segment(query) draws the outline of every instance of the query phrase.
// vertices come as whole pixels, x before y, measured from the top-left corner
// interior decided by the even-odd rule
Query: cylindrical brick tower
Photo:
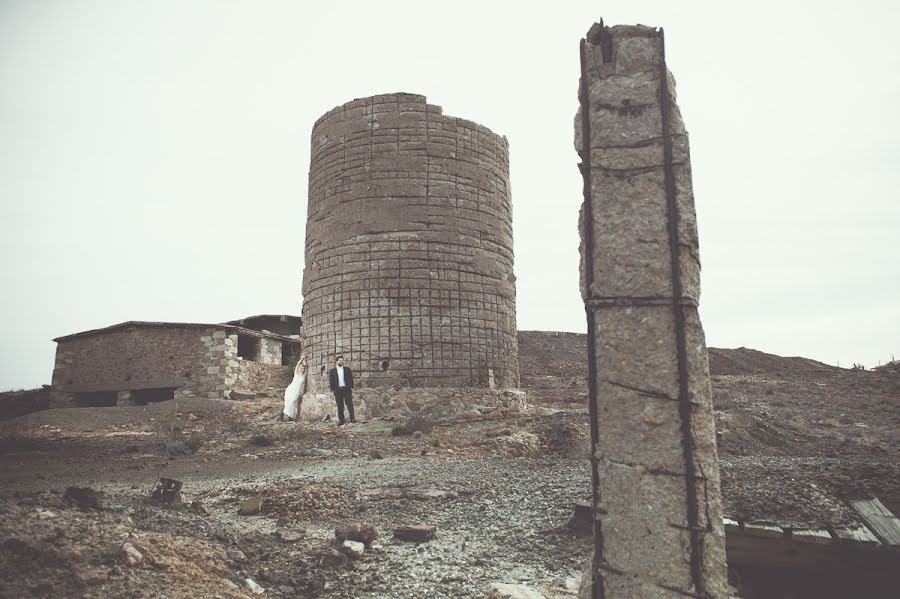
[[[331,365],[336,355],[343,355],[355,372],[356,387],[395,385],[418,387],[518,387],[519,373],[516,331],[511,202],[507,141],[479,124],[443,115],[440,107],[427,104],[424,96],[400,93],[354,100],[323,115],[313,127],[304,278],[303,333],[304,351],[312,368]]]

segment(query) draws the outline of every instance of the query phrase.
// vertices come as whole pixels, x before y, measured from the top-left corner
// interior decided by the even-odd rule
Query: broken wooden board
[[[886,545],[891,546],[900,546],[900,520],[877,499],[851,500],[850,504],[858,513],[872,533]]]
[[[768,524],[756,523],[745,523],[743,530],[748,535],[759,537],[772,538],[781,538],[785,537],[784,529],[778,526]]]
[[[798,542],[820,544],[827,545],[832,543],[832,536],[827,530],[809,529],[798,529],[792,530],[791,539]]]
[[[838,528],[834,529],[835,536],[842,542],[859,543],[869,546],[875,546],[880,545],[880,541],[864,525],[856,528]]]

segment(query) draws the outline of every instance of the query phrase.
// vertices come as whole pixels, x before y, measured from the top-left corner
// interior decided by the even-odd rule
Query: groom
[[[354,409],[352,399],[353,375],[350,368],[344,366],[344,360],[343,356],[338,356],[336,360],[336,366],[332,368],[329,374],[329,386],[334,395],[337,405],[339,421],[339,426],[345,425],[344,408],[345,403],[349,412],[350,422],[355,423]]]

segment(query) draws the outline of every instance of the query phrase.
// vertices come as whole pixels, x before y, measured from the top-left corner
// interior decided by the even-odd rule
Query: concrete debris
[[[305,531],[300,529],[278,529],[274,532],[280,539],[289,542],[297,542],[305,537]]]
[[[246,560],[246,555],[242,551],[234,549],[227,549],[226,553],[229,559],[233,561],[242,561]]]
[[[143,561],[144,557],[142,553],[130,542],[125,542],[122,546],[121,550],[130,565],[138,565]]]
[[[245,585],[252,593],[257,595],[265,593],[265,589],[248,577],[245,581]]]
[[[360,542],[366,545],[371,545],[373,541],[379,538],[379,534],[377,530],[373,525],[366,523],[356,523],[345,527],[340,527],[335,529],[335,537],[340,541],[350,540]]]
[[[359,559],[363,554],[365,550],[365,546],[363,543],[350,540],[345,540],[341,547],[343,552],[352,559]]]
[[[76,487],[72,486],[67,488],[63,496],[64,502],[70,506],[82,509],[102,509],[101,500],[102,494],[88,487]]]
[[[525,585],[520,584],[496,583],[489,584],[486,590],[488,599],[544,599],[545,595]]]
[[[435,538],[436,530],[434,526],[402,526],[395,529],[393,534],[395,539],[412,542],[426,542]]]
[[[301,451],[297,454],[300,456],[307,457],[322,457],[331,455],[332,451],[326,449],[316,448],[310,448]]]

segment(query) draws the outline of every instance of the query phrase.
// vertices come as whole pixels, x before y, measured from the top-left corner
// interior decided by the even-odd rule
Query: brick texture
[[[519,379],[516,332],[511,203],[507,141],[479,124],[446,115],[420,95],[390,94],[355,100],[325,113],[313,127],[304,279],[303,346],[312,368],[331,365],[336,354],[344,355],[356,372],[357,386],[483,387],[517,388]]]

